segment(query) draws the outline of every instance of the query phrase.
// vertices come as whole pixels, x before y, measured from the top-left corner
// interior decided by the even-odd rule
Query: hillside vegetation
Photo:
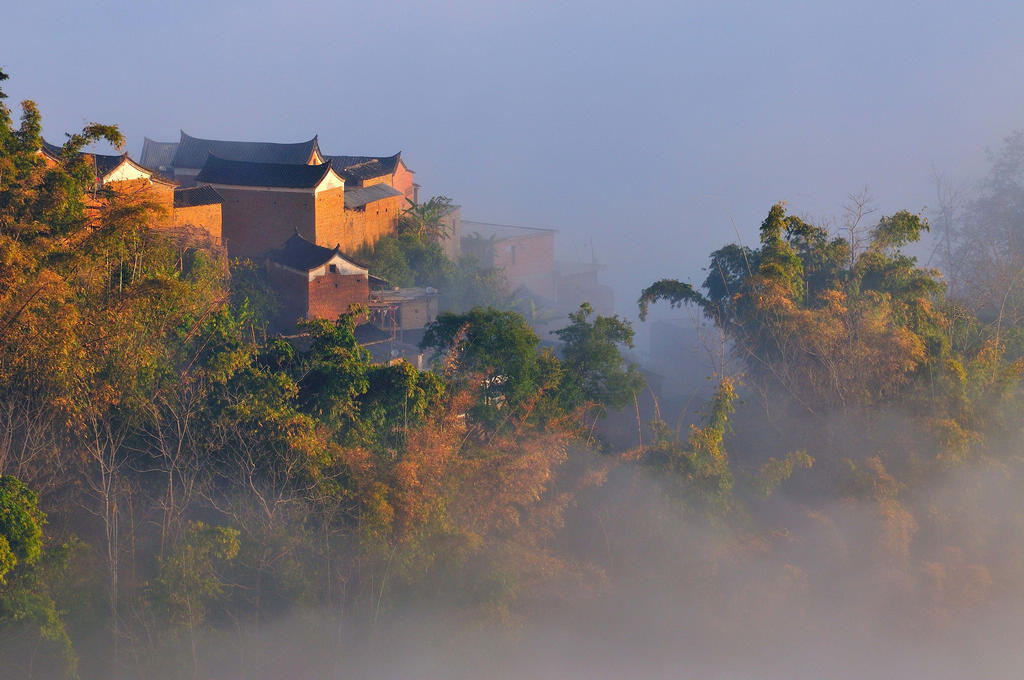
[[[267,335],[253,270],[149,228],[157,208],[136,197],[97,189],[79,150],[97,141],[122,144],[116,127],[94,124],[67,139],[60,164],[47,169],[40,156],[40,115],[28,101],[18,123],[0,106],[0,666],[10,678],[151,678],[371,676],[384,670],[444,677],[590,669],[597,675],[643,674],[651,657],[674,670],[757,666],[772,674],[782,662],[777,649],[825,649],[854,668],[894,639],[970,641],[991,631],[979,623],[990,610],[1020,597],[1024,583],[1024,513],[1013,500],[1022,478],[1019,443],[1021,355],[1016,326],[948,298],[942,277],[903,252],[929,225],[906,211],[881,219],[860,245],[771,207],[757,249],[730,244],[713,253],[702,288],[666,278],[642,291],[641,312],[659,301],[695,305],[720,328],[744,365],[743,375],[721,376],[699,424],[681,432],[656,419],[654,439],[620,452],[601,442],[596,424],[610,409],[634,409],[644,380],[621,356],[634,340],[630,323],[580,307],[556,334],[560,349],[548,351],[521,314],[473,304],[476,285],[410,228],[387,242],[377,261],[412,283],[456,282],[468,310],[440,315],[422,343],[438,358],[429,371],[401,362],[374,365],[354,337],[357,312],[334,320],[302,320],[299,342]]]

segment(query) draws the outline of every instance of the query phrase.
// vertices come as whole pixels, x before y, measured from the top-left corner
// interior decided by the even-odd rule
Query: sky
[[[318,136],[324,153],[383,155],[401,151],[426,196],[445,194],[463,206],[463,218],[557,229],[560,258],[603,260],[621,312],[633,315],[640,289],[655,279],[671,277],[699,283],[708,253],[728,242],[756,243],[758,226],[772,204],[783,199],[796,214],[836,222],[849,195],[867,187],[881,214],[935,205],[934,175],[966,183],[985,172],[985,151],[1024,123],[1024,2],[884,2],[560,1],[313,2],[256,0],[149,2],[13,1],[0,14],[0,65],[11,77],[5,88],[13,102],[30,97],[40,106],[50,142],[90,121],[118,124],[136,156],[145,137],[174,142],[180,129],[199,137],[290,142]]]

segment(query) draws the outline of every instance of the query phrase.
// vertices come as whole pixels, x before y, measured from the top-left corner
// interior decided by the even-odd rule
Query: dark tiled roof
[[[309,271],[323,265],[336,256],[338,256],[352,264],[365,270],[365,268],[344,256],[338,247],[328,248],[318,245],[304,238],[296,231],[281,247],[269,254],[270,260],[290,268],[302,271]]]
[[[350,188],[346,187],[344,197],[345,208],[350,210],[363,207],[370,203],[382,200],[386,198],[403,195],[401,192],[386,184],[377,184],[366,187],[360,187]]]
[[[248,162],[227,160],[211,155],[206,161],[196,178],[196,183],[205,183],[243,186],[289,188],[313,188],[331,171],[330,163],[315,165]]]
[[[178,142],[159,142],[145,137],[140,159],[140,163],[144,166],[150,168],[157,168],[168,167],[172,165],[172,161],[179,144]]]
[[[126,162],[142,171],[147,172],[153,175],[152,180],[164,183],[171,183],[156,176],[155,171],[134,161],[126,154],[100,154],[89,152],[78,152],[82,157],[94,167],[97,178],[102,178],[122,164]],[[58,160],[63,152],[63,147],[52,144],[42,140],[42,152]]]
[[[42,151],[55,159],[59,159],[63,151],[61,146],[48,143],[44,138],[42,141]]]
[[[317,136],[305,142],[292,143],[244,142],[200,139],[192,137],[182,131],[180,139],[171,164],[176,168],[202,168],[209,154],[224,159],[238,161],[285,164],[304,164],[308,162],[314,151],[319,151]]]
[[[102,178],[120,165],[126,160],[126,155],[87,154],[94,158],[96,168],[97,176]]]
[[[174,207],[178,208],[219,204],[223,202],[223,198],[213,187],[206,185],[201,186],[175,189],[174,194]]]
[[[368,179],[394,174],[401,157],[400,152],[389,157],[352,156],[329,156],[324,158],[331,162],[336,172],[348,181],[359,182]]]

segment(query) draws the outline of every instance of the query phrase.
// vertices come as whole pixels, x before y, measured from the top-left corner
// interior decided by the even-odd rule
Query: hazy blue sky
[[[401,150],[427,195],[446,193],[464,206],[464,218],[560,228],[564,254],[588,256],[591,236],[597,256],[609,263],[621,308],[630,310],[642,284],[667,275],[699,280],[708,251],[735,238],[731,218],[748,244],[773,201],[787,200],[794,211],[813,216],[838,215],[846,195],[868,185],[883,212],[933,205],[932,169],[968,179],[984,169],[984,150],[1024,123],[1024,3],[876,2],[441,2],[104,2],[12,0],[0,14],[0,65],[13,77],[6,87],[13,101],[32,97],[42,108],[46,135],[53,140],[91,120],[118,123],[136,155],[144,137],[176,140],[179,128],[202,137],[296,141],[318,134],[327,153],[383,154]]]

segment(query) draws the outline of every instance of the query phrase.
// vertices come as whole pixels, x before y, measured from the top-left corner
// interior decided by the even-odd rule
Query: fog
[[[750,526],[769,529],[764,535],[710,528],[697,518],[681,519],[678,505],[660,481],[620,466],[605,482],[583,496],[567,518],[566,536],[572,550],[593,569],[585,585],[565,581],[532,604],[528,618],[493,626],[463,619],[446,607],[412,606],[391,611],[374,627],[354,626],[324,610],[307,610],[259,627],[218,634],[202,641],[211,677],[259,680],[334,678],[589,678],[840,679],[874,678],[951,680],[970,677],[1017,678],[1024,658],[1020,645],[1024,525],[1016,492],[1024,470],[1017,463],[944,476],[918,491],[915,510],[958,517],[944,536],[917,536],[905,554],[897,544],[918,532],[916,525],[904,537],[884,527],[895,520],[891,508],[847,499],[811,508],[784,492],[763,507]]]
[[[921,2],[844,5],[834,3],[670,2],[613,3],[477,2],[455,0],[436,3],[194,2],[158,3],[11,2],[4,10],[2,67],[13,76],[8,89],[13,100],[31,96],[42,107],[46,135],[55,139],[91,120],[118,123],[136,155],[144,137],[175,141],[179,130],[210,138],[298,141],[317,134],[326,153],[383,154],[401,150],[427,196],[444,193],[463,205],[463,218],[559,229],[562,257],[596,257],[611,264],[605,278],[616,287],[618,308],[632,316],[638,289],[660,276],[698,279],[707,252],[737,237],[753,243],[760,220],[775,201],[787,200],[795,211],[821,217],[838,215],[847,194],[868,186],[883,214],[935,204],[932,175],[937,170],[957,178],[973,177],[983,167],[984,150],[1021,125],[1023,44],[1018,40],[1024,12],[1019,3],[996,2],[977,8]]]
[[[1024,3],[998,2],[974,9],[933,3],[675,2],[611,3],[443,0],[437,3],[272,2],[38,2],[11,2],[0,14],[0,64],[11,100],[35,99],[51,142],[91,121],[118,124],[135,156],[145,137],[173,142],[181,130],[200,137],[291,142],[317,136],[327,154],[403,154],[426,196],[445,194],[462,206],[462,218],[557,229],[560,258],[603,260],[619,313],[634,319],[639,290],[664,276],[699,283],[710,252],[731,241],[755,245],[758,226],[773,203],[785,200],[792,212],[836,227],[850,194],[867,189],[879,214],[935,211],[937,175],[967,185],[986,172],[986,151],[1024,123]],[[686,678],[745,679],[1018,677],[1024,662],[1024,516],[1019,501],[1021,441],[997,441],[973,464],[921,481],[901,496],[822,498],[802,486],[799,472],[741,522],[716,524],[689,512],[653,473],[578,450],[561,476],[584,456],[609,477],[578,495],[553,543],[575,562],[556,581],[533,589],[517,616],[492,626],[425,603],[388,612],[386,621],[368,631],[325,610],[305,610],[257,627],[227,626],[201,642],[203,669],[219,680],[295,678]],[[897,448],[907,424],[894,412],[878,419],[869,434],[850,424],[829,424],[836,450],[817,452],[818,465],[867,460],[890,442]],[[726,441],[740,468],[756,466],[797,440],[756,433],[757,418]],[[771,432],[814,431],[811,421],[780,420]],[[757,397],[750,393],[736,423],[758,411]],[[662,304],[654,318],[680,317]]]

